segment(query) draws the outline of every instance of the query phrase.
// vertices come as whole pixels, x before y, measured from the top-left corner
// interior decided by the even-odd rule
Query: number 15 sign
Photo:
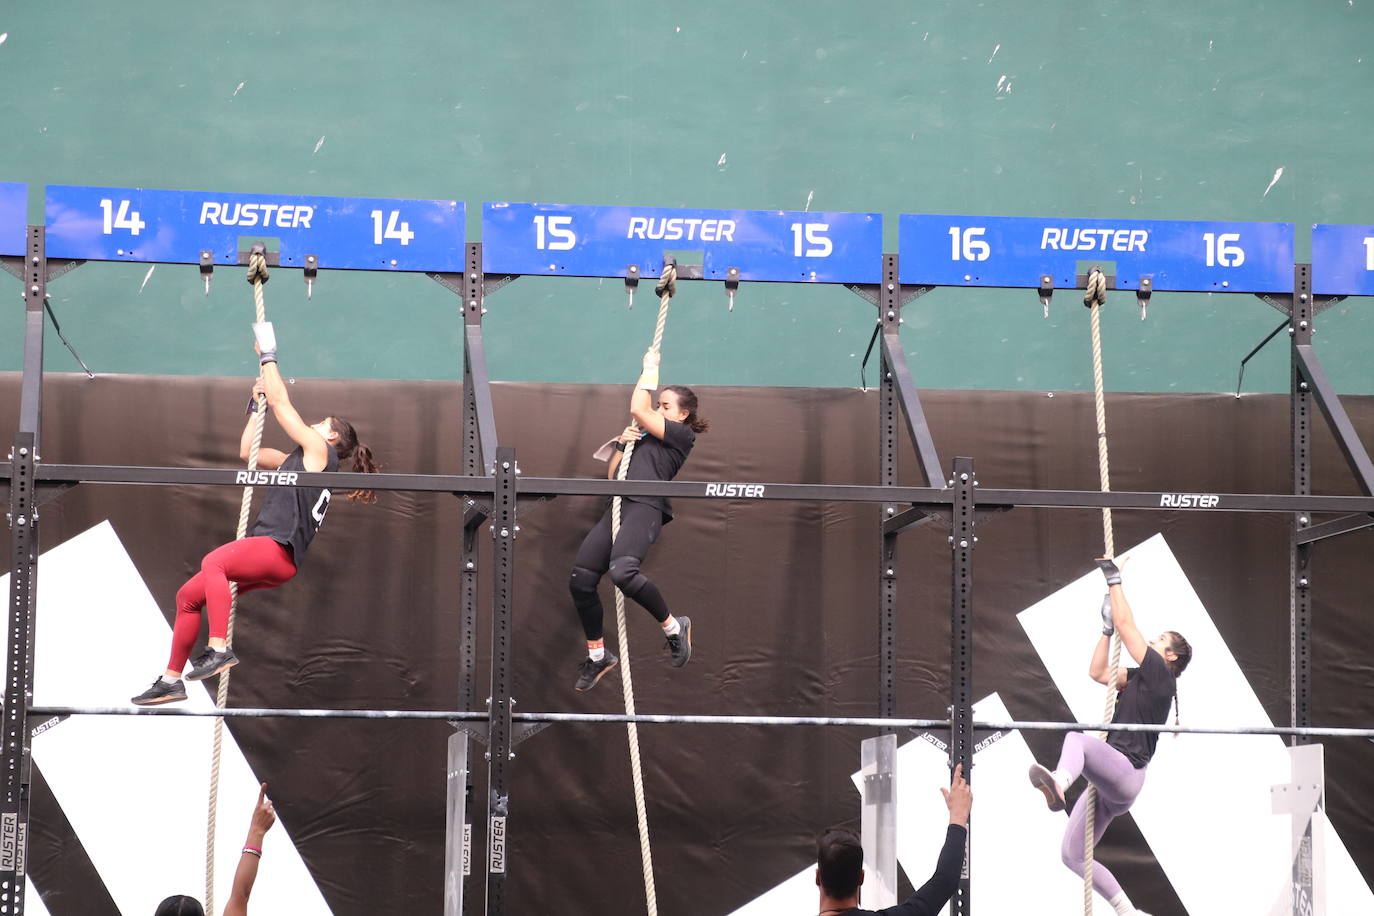
[[[490,273],[608,277],[638,276],[659,277],[665,252],[701,252],[703,276],[707,279],[786,282],[843,283],[877,283],[881,272],[882,224],[879,214],[819,212],[719,210],[582,206],[500,202],[483,204],[483,268]]]

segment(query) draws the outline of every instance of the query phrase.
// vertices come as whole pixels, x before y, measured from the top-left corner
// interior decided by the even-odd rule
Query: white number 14
[[[141,220],[139,211],[130,209],[130,200],[121,200],[116,212],[112,199],[101,199],[100,204],[103,214],[103,233],[108,235],[113,233],[114,228],[130,230],[131,235],[137,236],[147,224]]]
[[[400,220],[399,210],[390,210],[384,230],[383,225],[383,210],[374,210],[370,212],[374,223],[374,244],[379,245],[383,244],[384,239],[398,239],[403,246],[407,245],[415,237],[409,226],[408,222]]]

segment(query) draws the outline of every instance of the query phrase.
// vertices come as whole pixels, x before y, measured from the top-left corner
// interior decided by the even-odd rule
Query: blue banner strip
[[[706,279],[814,283],[877,283],[881,275],[882,219],[880,214],[578,206],[531,203],[488,202],[483,205],[483,255],[485,272],[524,275],[564,275],[598,277],[659,277],[665,252],[687,253],[679,263],[694,263],[698,252]]]
[[[199,264],[203,250],[211,252],[214,264],[238,264],[238,252],[256,241],[277,240],[282,265],[301,267],[312,254],[319,268],[409,271],[462,271],[464,266],[465,207],[462,202],[446,201],[245,194],[48,185],[46,202],[48,256],[94,260]]]
[[[1052,287],[1075,288],[1077,275],[1087,273],[1094,264],[1115,277],[1117,289],[1138,289],[1142,279],[1148,278],[1154,291],[1289,292],[1293,291],[1294,226],[1286,223],[1200,222],[1128,220],[1103,220],[902,214],[899,219],[901,283],[911,285],[1038,288],[1047,276]]]

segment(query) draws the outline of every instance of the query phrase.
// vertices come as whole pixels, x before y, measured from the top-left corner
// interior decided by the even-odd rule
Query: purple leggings
[[[1094,812],[1094,844],[1100,841],[1111,821],[1129,809],[1143,787],[1146,772],[1144,768],[1136,769],[1124,755],[1104,742],[1076,732],[1066,734],[1057,769],[1069,774],[1073,782],[1082,774],[1097,790],[1097,801]],[[1078,799],[1072,810],[1061,848],[1062,862],[1081,878],[1084,871],[1084,835],[1088,796],[1085,791]],[[1120,884],[1106,867],[1094,859],[1093,887],[1108,900],[1121,893]]]

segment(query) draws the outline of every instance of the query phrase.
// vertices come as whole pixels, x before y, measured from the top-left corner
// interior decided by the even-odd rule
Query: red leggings
[[[174,625],[169,670],[180,672],[185,666],[200,629],[200,610],[204,606],[209,620],[209,637],[226,638],[231,601],[229,581],[237,582],[239,593],[278,586],[295,576],[296,568],[291,551],[270,537],[258,536],[234,541],[217,548],[203,558],[200,572],[187,581],[177,592],[177,613]]]

